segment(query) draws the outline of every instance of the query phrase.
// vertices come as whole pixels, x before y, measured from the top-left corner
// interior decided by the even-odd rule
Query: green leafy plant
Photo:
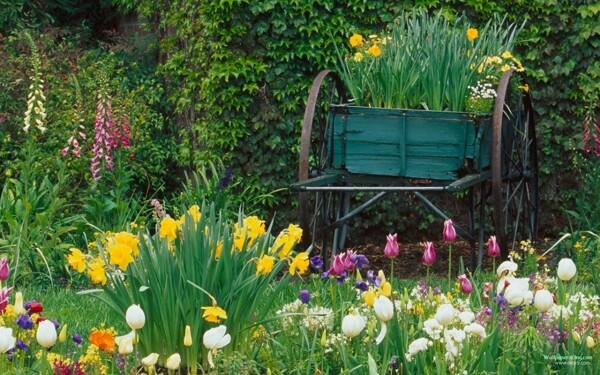
[[[465,111],[465,100],[469,97],[469,88],[476,86],[479,81],[494,73],[491,65],[495,58],[502,60],[501,55],[509,56],[518,33],[522,26],[507,24],[506,19],[492,19],[480,30],[474,29],[465,17],[458,17],[451,22],[445,19],[442,12],[438,12],[432,17],[422,10],[400,15],[390,27],[390,31],[379,35],[369,35],[368,40],[359,34],[353,34],[350,38],[350,44],[353,50],[351,54],[338,52],[338,68],[357,105],[393,108],[419,108],[438,110]],[[502,70],[508,70],[511,66],[507,64]]]
[[[199,361],[206,369],[210,360],[200,338],[215,323],[225,324],[232,338],[231,345],[225,348],[225,353],[236,351],[243,355],[253,352],[249,338],[253,335],[253,327],[268,318],[267,314],[279,289],[285,286],[291,275],[279,275],[288,264],[291,274],[305,272],[309,260],[305,252],[293,258],[292,247],[299,239],[298,227],[291,226],[274,239],[264,227],[264,222],[253,216],[245,217],[241,214],[234,225],[212,205],[206,205],[200,210],[198,206],[192,206],[177,221],[169,217],[162,218],[155,235],[143,234],[138,240],[134,235],[123,232],[109,235],[99,243],[99,256],[83,256],[81,252],[73,252],[69,259],[72,266],[83,265],[78,270],[89,274],[93,283],[106,285],[103,289],[105,294],[98,296],[121,314],[131,305],[138,303],[146,314],[147,323],[139,332],[141,352],[145,355],[154,352],[159,353],[163,358],[174,353],[180,353],[186,366],[194,371]],[[192,341],[190,345],[183,346],[185,326],[190,326]]]

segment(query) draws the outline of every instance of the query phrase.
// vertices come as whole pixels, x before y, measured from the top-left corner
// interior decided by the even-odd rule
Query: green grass
[[[43,304],[44,310],[42,314],[44,317],[58,321],[62,325],[67,324],[69,334],[78,333],[84,337],[88,337],[90,332],[93,327],[99,327],[100,323],[105,323],[107,327],[112,326],[121,334],[126,334],[129,330],[126,324],[124,317],[113,310],[97,298],[90,295],[79,295],[76,290],[56,287],[43,290],[31,287],[27,287],[20,290],[23,293],[24,301],[35,300]]]

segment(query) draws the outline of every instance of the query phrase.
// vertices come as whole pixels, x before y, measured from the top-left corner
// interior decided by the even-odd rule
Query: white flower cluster
[[[419,338],[411,343],[405,357],[410,362],[416,354],[423,351],[432,346],[434,340],[444,344],[446,349],[445,358],[453,363],[455,357],[460,356],[463,346],[463,341],[471,337],[475,337],[479,340],[484,340],[487,336],[484,327],[474,321],[476,316],[470,309],[466,308],[462,311],[457,310],[452,304],[444,303],[439,306],[434,317],[427,320],[423,323],[423,329],[430,339],[424,338]]]
[[[479,82],[474,86],[468,86],[472,98],[485,99],[494,99],[496,96],[496,91],[492,83],[488,82]]]
[[[301,324],[312,331],[319,329],[333,330],[334,318],[333,310],[325,307],[317,306],[309,308],[298,299],[293,302],[285,305],[275,313],[281,317],[281,324],[284,329],[293,333],[298,325],[298,321],[299,319]]]

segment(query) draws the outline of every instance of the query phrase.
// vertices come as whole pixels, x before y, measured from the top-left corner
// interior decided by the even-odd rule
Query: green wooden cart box
[[[488,167],[490,163],[492,133],[490,117],[485,118],[475,117],[470,113],[456,112],[375,108],[346,105],[332,105],[330,109],[328,145],[327,145],[333,169],[361,174],[442,180],[455,180],[465,174]]]

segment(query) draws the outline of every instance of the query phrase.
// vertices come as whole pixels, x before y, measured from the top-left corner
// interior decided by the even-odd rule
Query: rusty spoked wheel
[[[343,83],[335,71],[325,70],[319,73],[314,80],[310,91],[304,115],[300,146],[298,181],[302,183],[309,179],[323,176],[332,163],[328,152],[329,128],[329,119],[328,108],[331,103],[342,103],[346,101]],[[303,230],[303,238],[302,242],[304,246],[314,245],[313,255],[319,252],[325,260],[329,253],[336,251],[331,249],[331,242],[338,233],[334,229],[326,227],[334,221],[343,194],[338,192],[325,191],[299,192],[299,215],[300,225]]]
[[[536,240],[538,223],[538,165],[535,126],[533,108],[531,98],[528,92],[517,93],[510,89],[509,84],[513,75],[512,69],[504,73],[499,83],[493,116],[493,137],[491,162],[492,176],[491,180],[492,192],[493,216],[496,236],[504,259],[508,257],[509,252],[516,249],[519,241],[526,239]]]

